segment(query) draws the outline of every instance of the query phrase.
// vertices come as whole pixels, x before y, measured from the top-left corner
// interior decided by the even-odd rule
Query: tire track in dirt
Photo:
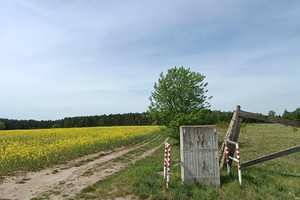
[[[89,169],[100,169],[102,163],[105,167],[106,162],[117,158],[129,152],[144,146],[159,139],[162,135],[160,135],[155,138],[145,143],[119,149],[104,156],[99,158],[99,153],[91,156],[87,156],[84,158],[98,158],[94,160],[76,167],[74,160],[64,165],[59,165],[61,171],[56,170],[59,168],[54,167],[36,172],[30,172],[25,176],[27,180],[22,184],[18,184],[16,177],[7,177],[0,185],[0,198],[19,200],[25,200],[41,195],[46,192],[59,190],[61,195],[53,197],[55,199],[63,199],[67,196],[74,196],[84,188],[126,167],[125,165],[113,166],[107,166],[98,171],[87,177],[81,175]],[[148,153],[152,153],[152,149],[140,155],[139,159],[146,157]],[[85,159],[77,159],[79,162]],[[133,159],[132,162],[136,162]]]
[[[58,196],[53,197],[58,200],[65,200],[64,195],[68,195],[68,199],[73,197],[86,187],[94,184],[100,180],[102,180],[111,175],[125,168],[130,165],[134,164],[136,161],[141,160],[148,156],[152,154],[158,149],[162,146],[159,144],[149,150],[146,151],[136,157],[128,162],[117,162],[115,163],[112,161],[105,163],[104,165],[97,168],[94,168],[94,170],[97,170],[93,175],[89,177],[85,177],[78,180],[69,180],[68,183],[72,182],[73,186],[74,187],[69,187],[66,185],[61,186],[56,188],[57,189],[62,193]]]

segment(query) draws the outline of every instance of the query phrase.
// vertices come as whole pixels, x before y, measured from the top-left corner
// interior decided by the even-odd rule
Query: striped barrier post
[[[166,185],[167,189],[169,188],[170,180],[170,166],[171,152],[171,148],[170,144],[166,142],[165,145],[165,150],[164,165],[164,179],[166,179]]]
[[[167,159],[168,149],[166,144],[168,143],[165,143],[165,147],[164,162],[164,171],[163,176],[164,174],[164,180],[166,178],[167,174]]]
[[[225,150],[225,154],[227,166],[227,171],[228,175],[230,173],[230,169],[229,160],[230,159],[237,162],[238,172],[240,186],[242,183],[241,166],[240,161],[240,157],[239,146],[237,142],[235,142],[227,140],[226,143]],[[237,158],[236,156],[236,158],[229,156],[228,152],[229,150],[229,143],[235,145],[236,147],[235,149],[236,153]]]
[[[228,141],[226,141],[225,146],[225,155],[227,166],[227,170],[228,176],[230,174],[230,170],[229,157],[228,158],[229,154],[229,145]]]
[[[169,143],[168,145],[168,157],[167,172],[167,180],[166,184],[167,190],[169,188],[170,178],[170,166],[171,152],[171,147]]]
[[[237,162],[238,171],[239,179],[240,184],[242,184],[241,168],[240,159],[239,146],[237,142],[236,144],[236,148]]]

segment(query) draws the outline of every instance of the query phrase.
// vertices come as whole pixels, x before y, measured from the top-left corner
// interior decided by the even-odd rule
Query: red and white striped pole
[[[228,176],[230,174],[230,170],[229,159],[229,144],[228,139],[225,144],[225,155],[227,166],[227,170]]]
[[[168,190],[170,183],[170,167],[171,153],[171,147],[169,143],[168,145],[168,157],[167,162],[168,160],[167,167],[167,177],[166,186]]]
[[[242,184],[242,180],[241,169],[240,158],[239,147],[238,143],[236,143],[236,147],[237,161],[238,173],[239,179],[239,183]]]
[[[235,142],[227,140],[226,142],[225,149],[225,154],[227,166],[227,172],[229,176],[230,170],[229,159],[233,159],[232,160],[237,162],[238,172],[239,179],[239,183],[242,184],[241,166],[240,161],[240,157],[239,146],[237,142]],[[236,146],[235,150],[236,152],[236,158],[234,157],[229,156],[229,143]]]
[[[165,143],[165,147],[164,162],[164,175],[163,173],[164,177],[164,180],[166,178],[167,174],[167,155],[168,157],[167,153],[168,155],[168,150],[167,143]]]
[[[171,152],[171,148],[170,144],[166,142],[165,145],[164,163],[164,179],[166,179],[166,185],[167,189],[169,188],[170,178],[170,166]]]

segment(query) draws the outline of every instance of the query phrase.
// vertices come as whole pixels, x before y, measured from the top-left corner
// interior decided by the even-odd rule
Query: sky
[[[147,1],[143,0],[63,0],[0,0],[0,118],[45,120],[76,116],[98,115],[116,113],[143,112],[147,110],[150,96],[161,72],[166,73],[169,68],[183,66],[206,76],[208,95],[214,97],[210,100],[211,110],[233,111],[237,105],[241,105],[242,110],[266,114],[272,109],[278,114],[282,114],[284,110],[293,111],[300,105],[300,1],[296,0],[283,1],[279,0],[217,0],[162,1],[158,0]]]

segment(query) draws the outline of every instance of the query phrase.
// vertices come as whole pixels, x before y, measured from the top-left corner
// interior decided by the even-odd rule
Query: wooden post
[[[221,170],[224,166],[225,160],[224,148],[225,150],[225,143],[228,139],[229,140],[237,142],[239,134],[240,128],[242,121],[243,120],[239,118],[240,108],[242,108],[238,105],[237,104],[236,109],[233,114],[233,116],[229,125],[229,127],[226,134],[223,142],[219,151],[220,164],[219,167]],[[231,154],[228,155],[233,156],[234,150],[234,149],[232,146],[230,149],[229,147],[229,153],[230,151],[231,149]],[[230,164],[231,166],[231,162],[230,160]]]
[[[232,135],[229,136],[229,140],[234,142],[238,142],[239,135],[240,131],[240,129],[242,122],[243,118],[238,116],[240,115],[240,108],[239,104],[236,108],[236,121],[233,128]],[[232,157],[234,156],[235,150],[235,146],[232,144],[229,145],[229,150],[228,155]],[[232,163],[232,160],[230,160],[229,163],[230,167]]]

